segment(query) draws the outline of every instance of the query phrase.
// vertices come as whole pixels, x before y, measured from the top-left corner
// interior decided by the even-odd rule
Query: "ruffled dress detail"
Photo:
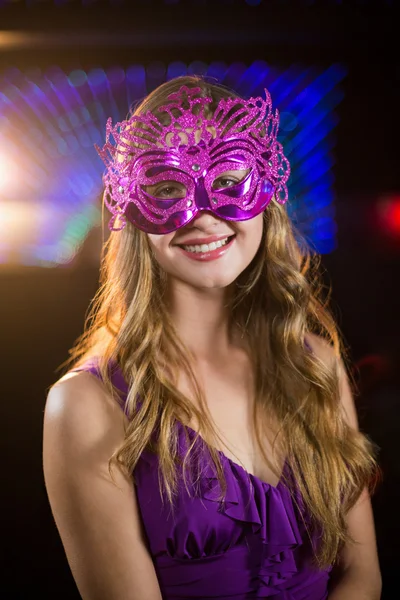
[[[249,600],[259,598],[272,598],[276,600],[327,600],[330,568],[320,571],[312,564],[314,539],[307,534],[305,523],[309,522],[302,500],[292,478],[289,466],[285,463],[281,479],[275,487],[257,478],[219,451],[227,485],[225,501],[219,502],[220,488],[214,464],[201,453],[201,472],[196,489],[189,496],[184,483],[182,473],[178,473],[180,484],[174,511],[170,509],[167,498],[162,499],[159,489],[157,456],[145,450],[135,469],[136,490],[142,521],[162,594],[163,600],[215,599],[220,600]],[[185,456],[187,445],[184,426],[178,422],[180,453]],[[122,397],[126,397],[127,387],[119,373],[114,373]],[[91,362],[76,370],[88,370],[99,377],[95,364]],[[291,484],[295,501],[283,480],[284,473]],[[191,442],[196,432],[186,427]],[[197,438],[201,448],[203,439]]]
[[[254,598],[265,598],[279,595],[279,599],[292,600],[296,597],[289,591],[291,579],[299,570],[293,553],[304,543],[296,516],[290,491],[283,482],[284,474],[291,480],[287,462],[285,462],[280,481],[274,486],[247,472],[243,467],[232,460],[222,452],[218,451],[223,467],[227,485],[224,503],[219,503],[220,488],[215,468],[212,461],[205,461],[202,466],[202,477],[200,482],[202,498],[219,504],[219,511],[221,515],[251,527],[254,538],[246,538],[250,552],[254,557],[258,556],[258,574],[257,591]],[[301,497],[295,492],[297,505],[304,507]],[[190,440],[194,438],[196,432],[186,427]],[[184,450],[185,442],[181,431],[181,449]],[[183,428],[178,422],[178,427]],[[283,590],[287,587],[287,593]]]

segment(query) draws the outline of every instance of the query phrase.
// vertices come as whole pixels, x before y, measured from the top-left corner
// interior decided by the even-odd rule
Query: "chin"
[[[225,273],[224,274],[207,274],[200,277],[190,277],[190,278],[182,276],[181,278],[185,283],[194,287],[198,289],[221,289],[229,287],[237,278],[239,274],[236,274],[230,277]]]

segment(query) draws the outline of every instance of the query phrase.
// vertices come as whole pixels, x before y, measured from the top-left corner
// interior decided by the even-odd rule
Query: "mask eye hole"
[[[145,192],[156,198],[160,199],[183,198],[187,195],[187,190],[184,184],[172,180],[164,181],[157,184],[151,185],[146,185],[142,186]]]
[[[251,169],[240,169],[234,170],[227,171],[220,175],[213,181],[212,186],[212,190],[216,191],[222,189],[226,189],[234,186],[243,181],[249,173]]]

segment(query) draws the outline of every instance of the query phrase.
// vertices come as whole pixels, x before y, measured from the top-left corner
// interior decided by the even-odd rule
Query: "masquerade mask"
[[[278,203],[285,204],[288,196],[286,183],[290,174],[290,166],[277,139],[279,112],[272,113],[272,102],[269,92],[265,89],[266,101],[260,97],[247,100],[239,98],[221,99],[212,117],[205,116],[207,106],[213,102],[212,98],[199,96],[201,89],[182,86],[179,91],[168,96],[168,103],[158,109],[160,114],[164,113],[162,122],[149,111],[145,115],[135,116],[114,126],[108,118],[106,129],[106,142],[102,149],[95,147],[107,168],[103,178],[105,186],[105,204],[112,214],[109,226],[111,230],[121,230],[126,224],[126,219],[147,233],[166,234],[188,224],[202,211],[208,211],[222,219],[236,221],[251,219],[262,212],[274,196]],[[241,176],[237,174],[221,177],[226,171],[242,171]],[[234,184],[226,187],[224,180]],[[115,146],[110,141],[110,135],[115,140]],[[152,185],[151,194],[147,188]]]

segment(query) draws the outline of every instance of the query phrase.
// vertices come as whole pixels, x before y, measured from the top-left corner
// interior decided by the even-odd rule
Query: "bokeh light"
[[[288,212],[299,230],[316,250],[322,253],[332,252],[336,245],[336,232],[333,184],[333,133],[338,121],[335,109],[344,96],[340,84],[347,72],[342,65],[333,65],[326,69],[291,65],[285,69],[278,69],[259,59],[248,66],[242,62],[226,63],[222,61],[206,62],[197,59],[191,63],[154,61],[146,65],[133,64],[125,68],[117,65],[104,69],[99,66],[88,71],[78,68],[66,72],[56,64],[43,71],[32,67],[25,73],[13,67],[6,70],[0,82],[0,218],[3,227],[13,232],[13,241],[6,233],[1,246],[0,260],[47,266],[71,262],[91,228],[100,223],[103,164],[94,148],[95,143],[100,145],[104,142],[106,119],[111,116],[114,122],[123,120],[134,106],[158,85],[180,75],[198,74],[213,82],[219,82],[245,97],[264,95],[264,87],[270,91],[274,104],[281,112],[281,126],[279,136],[292,167],[289,189]],[[31,226],[29,235],[25,235],[28,220]]]
[[[0,150],[0,198],[8,196],[15,192],[18,187],[21,180],[22,174],[19,172],[18,165],[15,160],[8,156],[4,150]],[[1,135],[0,137],[0,143],[1,141]]]
[[[393,236],[400,239],[400,195],[388,195],[378,201],[378,214],[380,222],[384,232],[390,236]]]

